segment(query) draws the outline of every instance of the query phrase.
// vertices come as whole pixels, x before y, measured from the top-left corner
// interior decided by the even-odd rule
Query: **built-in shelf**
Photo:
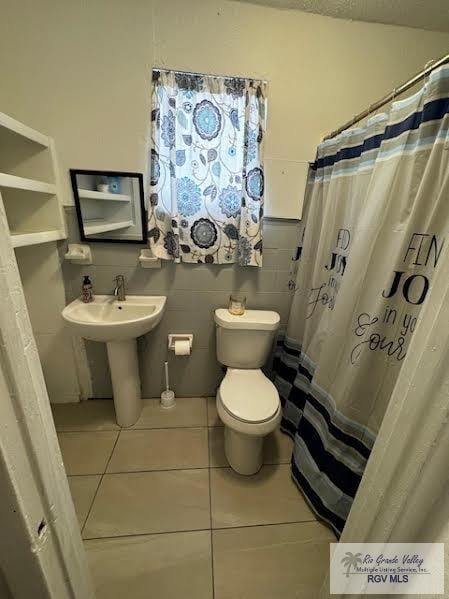
[[[50,147],[50,141],[48,137],[20,122],[5,114],[0,112],[0,128],[2,128],[13,132],[20,136],[30,140],[35,143],[41,146],[46,147]]]
[[[111,231],[129,227],[134,225],[133,221],[131,220],[116,222],[109,222],[102,219],[96,219],[84,223],[84,231],[85,235],[92,235]]]
[[[32,232],[22,233],[17,233],[11,232],[11,238],[12,244],[14,248],[33,245],[46,243],[59,240],[65,238],[66,236],[62,231],[56,230],[51,230],[49,231]]]
[[[129,195],[95,191],[93,190],[82,189],[78,188],[78,194],[81,199],[97,200],[101,200],[121,202],[130,202],[131,198]]]
[[[52,184],[16,176],[4,173],[0,173],[0,188],[5,188],[16,189],[47,194],[56,194],[56,186]]]
[[[5,212],[10,233],[11,244],[13,248],[36,245],[67,238],[62,201],[62,186],[53,138],[48,137],[7,115],[0,112],[0,141],[3,155],[8,156],[2,169],[9,172],[0,172],[0,210]],[[51,167],[51,183],[12,174],[31,174],[38,177],[46,160]],[[32,142],[32,146],[14,142],[16,136]],[[27,192],[22,194],[13,194],[10,190],[17,190]],[[32,161],[36,156],[45,160]]]

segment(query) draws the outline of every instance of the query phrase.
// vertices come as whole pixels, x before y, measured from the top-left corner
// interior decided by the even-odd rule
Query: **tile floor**
[[[141,419],[131,428],[121,430],[115,422],[112,400],[92,400],[78,404],[63,404],[52,406],[67,475],[99,599],[140,598],[175,599],[312,599],[316,597],[328,565],[329,545],[336,537],[317,521],[290,479],[291,440],[278,430],[266,440],[264,465],[259,473],[252,477],[239,476],[228,467],[223,448],[223,430],[216,412],[214,398],[187,398],[178,400],[174,411],[161,410],[158,400],[145,400]]]

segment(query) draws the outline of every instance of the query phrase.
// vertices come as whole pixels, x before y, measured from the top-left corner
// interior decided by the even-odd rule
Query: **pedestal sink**
[[[106,342],[113,389],[113,396],[117,421],[120,426],[129,427],[137,421],[142,410],[136,338],[150,331],[157,326],[163,315],[166,302],[166,296],[126,296],[126,301],[118,301],[114,296],[104,295],[96,295],[93,302],[85,304],[78,298],[66,306],[62,312],[62,316],[74,334],[95,341]]]

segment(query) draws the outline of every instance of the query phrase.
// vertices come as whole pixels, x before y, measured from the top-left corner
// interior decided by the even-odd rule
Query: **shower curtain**
[[[283,405],[282,429],[293,438],[292,476],[316,514],[340,534],[344,526],[401,367],[407,356],[407,349],[422,309],[432,310],[432,278],[448,245],[449,217],[449,66],[435,70],[421,90],[408,99],[394,103],[389,113],[372,117],[365,127],[349,130],[318,146],[316,161],[310,168],[303,216],[296,288],[286,334],[275,360],[275,380]]]

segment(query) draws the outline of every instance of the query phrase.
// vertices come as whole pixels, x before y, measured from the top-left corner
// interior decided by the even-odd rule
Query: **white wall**
[[[253,76],[269,80],[269,108],[266,147],[268,186],[271,201],[277,214],[299,215],[300,191],[293,186],[300,176],[303,162],[312,158],[320,138],[421,68],[429,60],[445,53],[449,45],[449,34],[333,19],[296,11],[288,11],[223,0],[93,0],[88,2],[67,0],[7,0],[3,2],[0,24],[0,110],[54,137],[65,181],[66,201],[71,202],[68,168],[81,168],[144,171],[146,163],[146,144],[150,105],[150,72],[154,66],[228,75]],[[39,253],[21,251],[21,269],[51,395],[54,402],[77,394],[70,348],[60,330],[54,330],[64,300],[55,243],[51,245],[40,263]],[[32,294],[39,295],[46,291],[60,298],[53,304],[31,306]],[[37,267],[42,274],[36,279]]]
[[[449,34],[392,26],[347,21],[295,11],[283,10],[224,0],[92,0],[88,2],[68,0],[5,0],[0,25],[0,109],[55,137],[65,175],[70,167],[143,171],[145,163],[145,144],[149,112],[151,67],[157,66],[228,75],[255,76],[269,80],[269,129],[266,146],[266,158],[281,161],[304,161],[314,157],[315,147],[322,136],[342,123],[419,69],[429,60],[446,53],[449,46]],[[67,197],[71,197],[66,175]]]

